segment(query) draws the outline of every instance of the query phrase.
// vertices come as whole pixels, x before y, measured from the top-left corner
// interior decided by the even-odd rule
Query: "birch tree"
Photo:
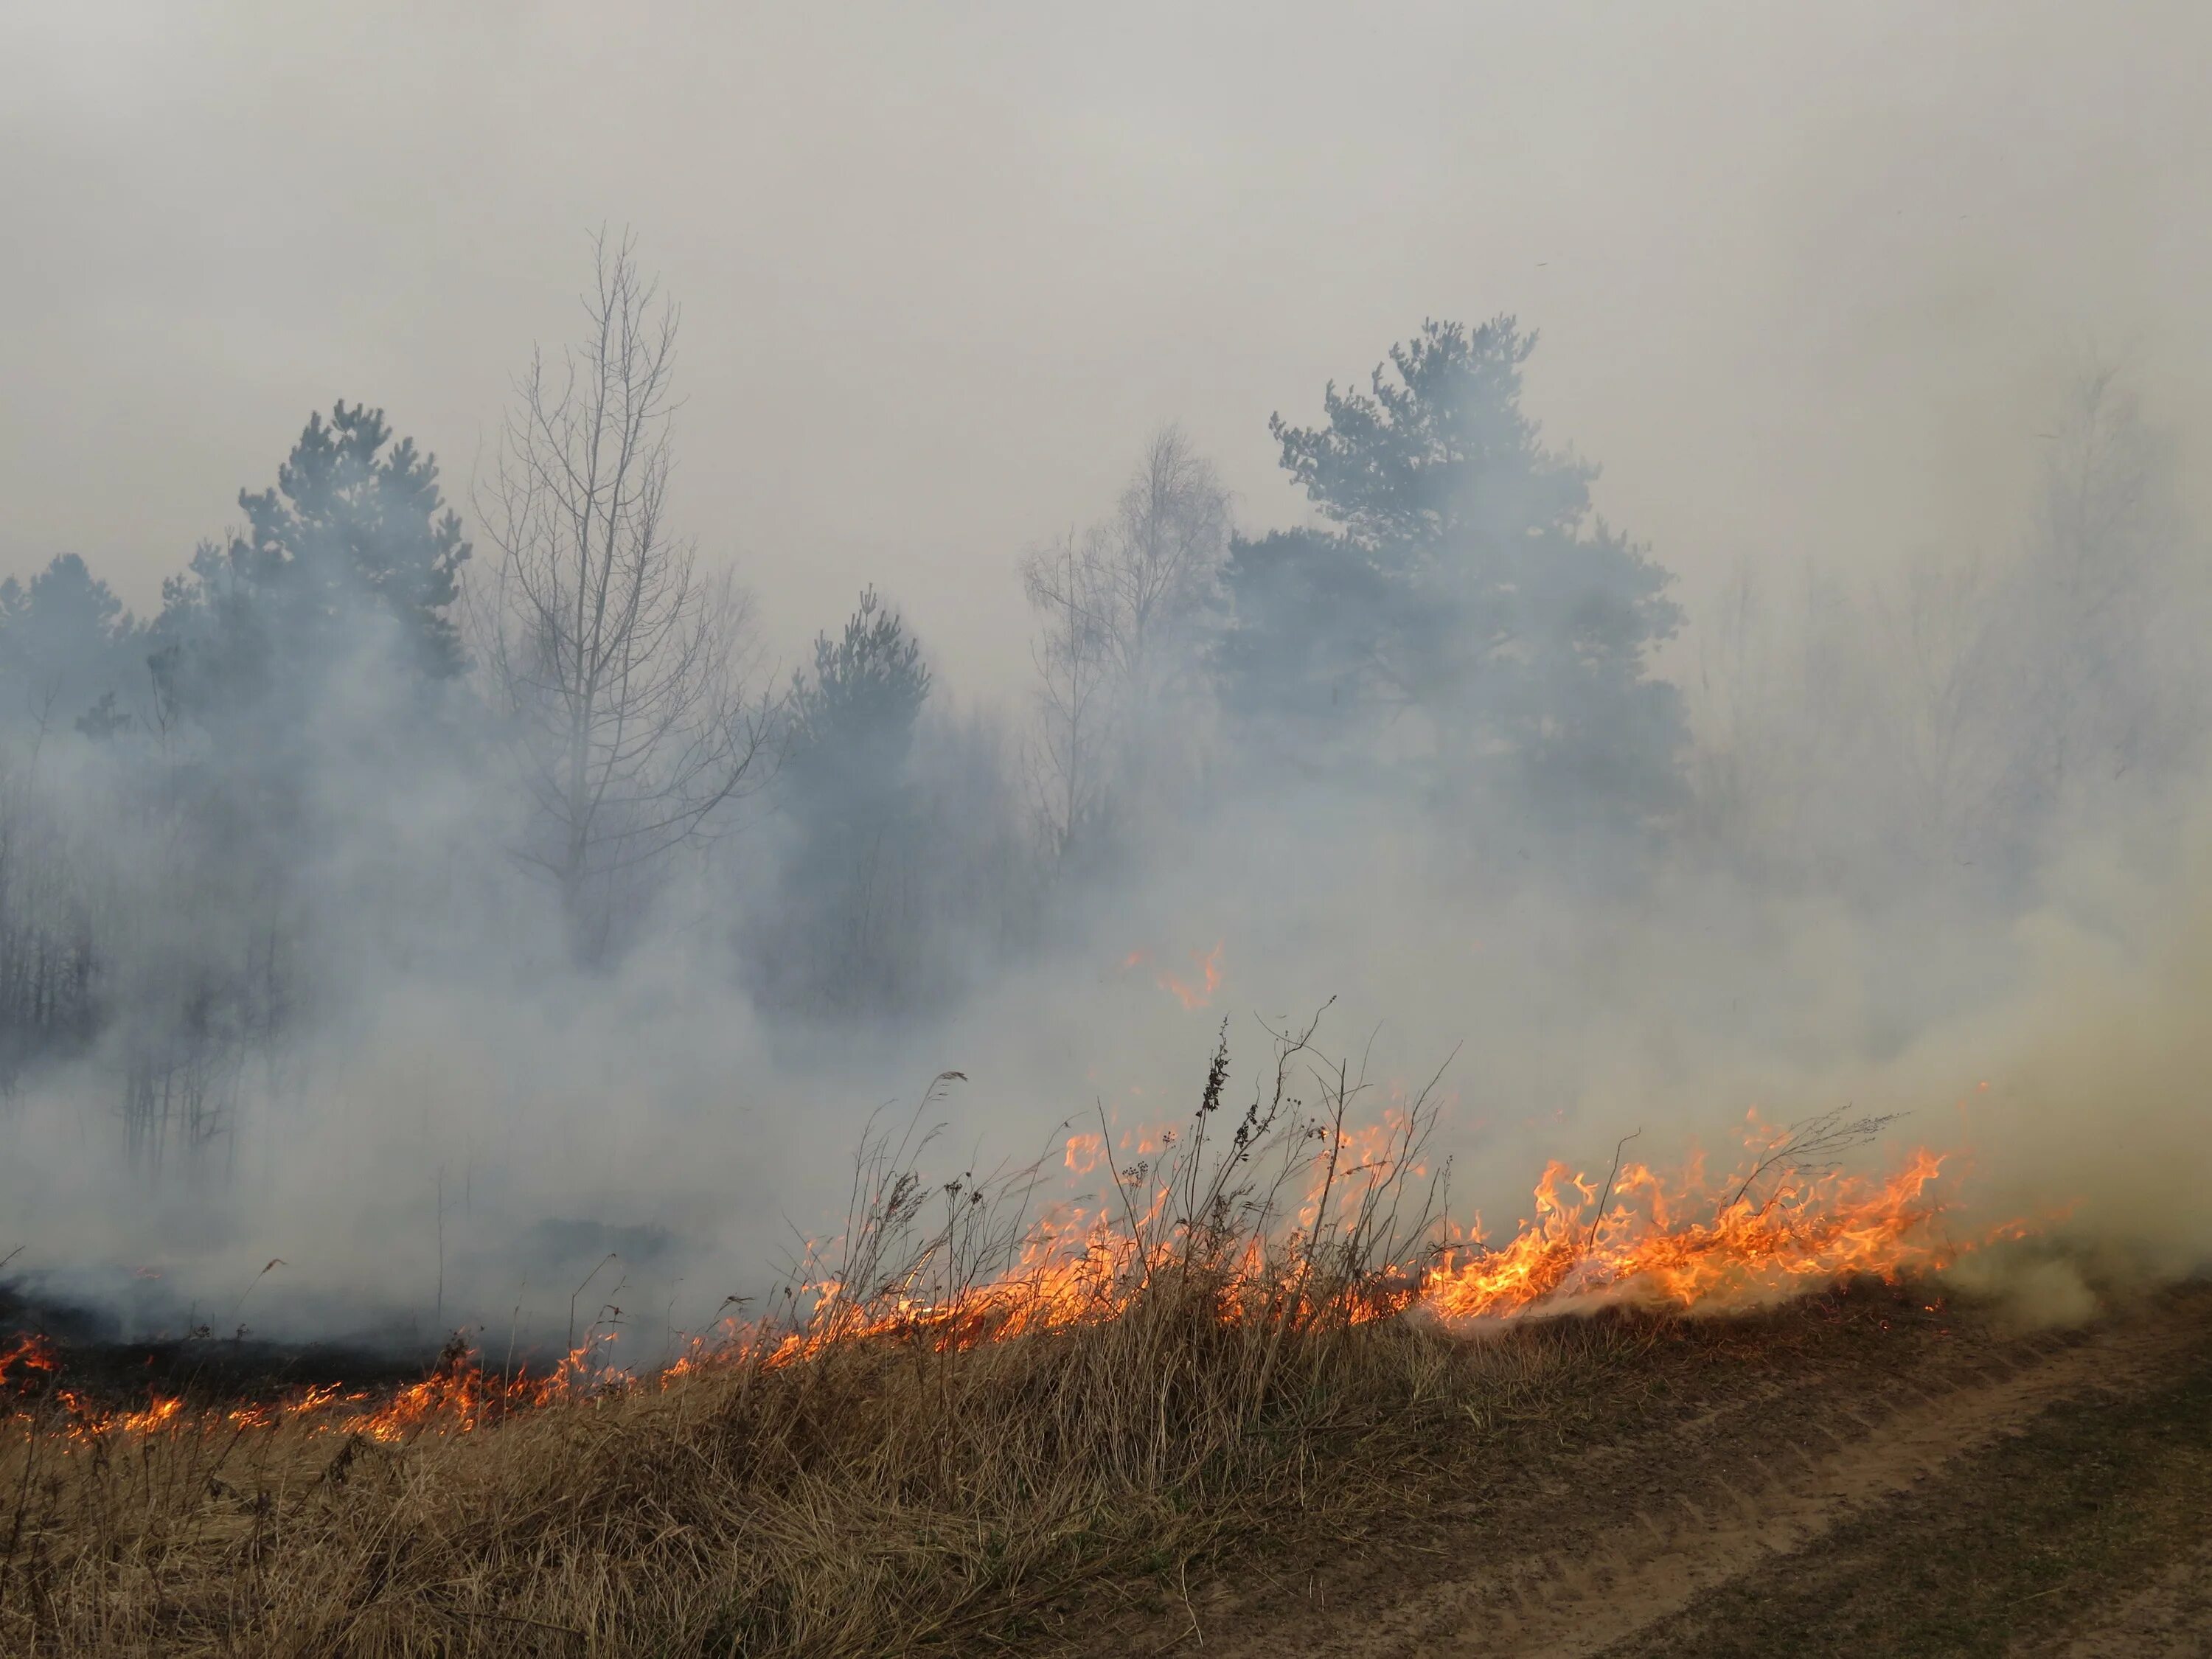
[[[1107,622],[1106,580],[1095,547],[1079,547],[1073,532],[1024,556],[1022,570],[1025,595],[1040,623],[1032,653],[1038,674],[1039,741],[1032,768],[1036,813],[1047,850],[1055,861],[1061,860],[1103,809],[1111,720],[1114,663]]]
[[[1213,466],[1172,423],[1156,432],[1100,535],[1099,568],[1106,641],[1120,678],[1139,703],[1160,696],[1189,656],[1182,651],[1191,624],[1215,593],[1229,534],[1230,503]]]
[[[1036,768],[1040,813],[1056,857],[1109,811],[1117,794],[1141,789],[1172,737],[1163,717],[1200,662],[1196,625],[1217,592],[1229,534],[1230,503],[1214,468],[1172,423],[1155,433],[1109,516],[1079,539],[1073,534],[1027,556],[1022,567],[1025,592],[1040,629],[1034,647],[1043,733]]]
[[[749,602],[730,578],[702,575],[691,543],[672,534],[665,520],[678,310],[638,268],[632,240],[594,239],[594,283],[583,300],[586,322],[580,342],[552,362],[539,351],[517,386],[489,495],[478,509],[501,557],[478,621],[491,695],[505,722],[534,818],[517,855],[557,885],[586,955],[605,949],[611,894],[680,845],[710,832],[717,811],[765,780],[771,710],[746,688],[751,655]]]

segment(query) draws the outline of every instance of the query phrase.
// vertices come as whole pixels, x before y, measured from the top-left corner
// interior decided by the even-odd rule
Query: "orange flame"
[[[33,1333],[21,1334],[3,1352],[0,1352],[0,1390],[20,1394],[33,1391],[58,1370],[60,1361],[51,1342],[43,1334]]]
[[[1536,1187],[1536,1217],[1501,1249],[1475,1251],[1432,1269],[1422,1284],[1419,1306],[1447,1326],[1612,1302],[1680,1309],[1740,1309],[1765,1304],[1851,1276],[1897,1277],[1946,1267],[1957,1253],[1934,1228],[1938,1209],[1929,1195],[1944,1160],[1923,1148],[1887,1180],[1782,1170],[1772,1191],[1760,1196],[1744,1186],[1717,1196],[1693,1174],[1669,1187],[1641,1164],[1625,1166],[1614,1183],[1618,1201],[1601,1214],[1594,1186],[1554,1161]]]
[[[1202,987],[1195,987],[1182,981],[1164,969],[1156,975],[1159,988],[1176,996],[1186,1011],[1194,1011],[1207,1006],[1221,982],[1223,957],[1226,941],[1218,941],[1212,951],[1202,957],[1194,954],[1193,960],[1201,976]]]
[[[343,1393],[337,1385],[319,1385],[297,1391],[277,1401],[242,1405],[222,1410],[191,1410],[182,1396],[155,1395],[140,1409],[103,1407],[75,1389],[56,1389],[51,1399],[60,1413],[58,1431],[68,1446],[87,1447],[118,1436],[148,1436],[221,1426],[240,1431],[302,1426],[311,1434],[338,1433],[385,1443],[405,1441],[424,1433],[467,1432],[510,1414],[626,1386],[628,1378],[592,1359],[594,1350],[611,1335],[587,1339],[548,1376],[487,1373],[472,1354],[448,1359],[428,1377],[380,1401],[365,1390]],[[28,1368],[50,1376],[59,1372],[60,1359],[45,1337],[32,1335],[0,1355],[0,1380],[9,1379],[11,1367]],[[15,1421],[37,1425],[45,1422],[27,1409],[16,1410]],[[19,1400],[29,1391],[15,1382]]]
[[[1105,1144],[1103,1135],[1086,1133],[1079,1133],[1070,1136],[1065,1146],[1064,1163],[1068,1170],[1079,1176],[1091,1173],[1103,1163],[1105,1157]]]
[[[1175,996],[1187,1011],[1195,1011],[1207,1006],[1221,985],[1225,940],[1218,940],[1212,951],[1201,956],[1194,951],[1190,958],[1196,971],[1196,983],[1186,981],[1164,968],[1154,971],[1156,987]],[[1124,975],[1146,964],[1151,958],[1145,950],[1130,951],[1119,966]]]
[[[1534,1187],[1534,1214],[1496,1249],[1474,1234],[1426,1235],[1345,1277],[1328,1255],[1406,1176],[1423,1176],[1416,1112],[1401,1103],[1369,1127],[1307,1124],[1297,1137],[1315,1150],[1277,1227],[1256,1226],[1223,1246],[1178,1210],[1176,1161],[1194,1150],[1175,1129],[1127,1134],[1141,1161],[1113,1170],[1104,1133],[1071,1135],[1063,1160],[1073,1176],[1109,1170],[1113,1194],[1048,1206],[1002,1273],[933,1294],[919,1274],[858,1295],[824,1273],[802,1286],[810,1312],[784,1325],[728,1323],[656,1375],[659,1387],[721,1364],[790,1364],[844,1341],[896,1334],[944,1351],[1111,1320],[1128,1310],[1157,1275],[1205,1250],[1223,1322],[1308,1317],[1326,1305],[1356,1322],[1407,1316],[1469,1334],[1516,1321],[1620,1305],[1697,1313],[1749,1310],[1861,1275],[1890,1279],[1943,1269],[1965,1250],[2027,1231],[2017,1221],[1960,1244],[1941,1227],[1944,1157],[1919,1149],[1882,1179],[1778,1163],[1792,1143],[1751,1115],[1748,1160],[1725,1179],[1711,1179],[1697,1155],[1671,1178],[1628,1163],[1601,1184],[1553,1161]],[[0,1391],[19,1401],[15,1421],[52,1424],[57,1407],[70,1444],[222,1425],[240,1431],[289,1425],[387,1443],[479,1429],[517,1413],[646,1385],[606,1359],[611,1334],[591,1336],[545,1376],[489,1372],[469,1353],[450,1353],[428,1378],[381,1398],[327,1386],[225,1412],[189,1411],[181,1398],[157,1395],[139,1410],[102,1409],[71,1389],[52,1388],[61,1362],[43,1337],[22,1337],[0,1355]]]
[[[1703,1313],[1747,1310],[1858,1276],[1886,1279],[1942,1270],[1966,1249],[2021,1233],[2014,1222],[1961,1246],[1945,1235],[1936,1193],[1945,1158],[1918,1149],[1886,1179],[1777,1165],[1771,1154],[1787,1138],[1752,1118],[1749,1160],[1725,1180],[1712,1180],[1696,1155],[1671,1179],[1639,1163],[1622,1166],[1606,1187],[1553,1161],[1536,1185],[1534,1215],[1497,1249],[1465,1234],[1368,1268],[1347,1316],[1358,1320],[1407,1316],[1469,1334],[1510,1321],[1623,1305]],[[1110,1319],[1125,1311],[1153,1274],[1173,1265],[1189,1238],[1162,1223],[1174,1197],[1162,1171],[1142,1161],[1115,1174],[1116,1200],[1089,1210],[1072,1203],[1049,1209],[1005,1273],[941,1297],[887,1290],[866,1306],[821,1290],[816,1320],[774,1343],[772,1362],[800,1358],[841,1340],[897,1333],[946,1349]],[[1228,1267],[1219,1316],[1232,1322],[1298,1302],[1323,1241],[1341,1237],[1390,1180],[1425,1176],[1407,1113],[1394,1107],[1375,1127],[1322,1128],[1306,1190],[1284,1238],[1250,1237]],[[1066,1143],[1066,1165],[1081,1174],[1104,1163],[1103,1137],[1077,1133]],[[1173,1131],[1134,1138],[1140,1155],[1173,1146]]]

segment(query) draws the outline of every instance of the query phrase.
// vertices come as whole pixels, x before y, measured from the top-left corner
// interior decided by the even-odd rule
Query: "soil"
[[[1333,1557],[1279,1551],[1257,1565],[1185,1570],[1114,1633],[1118,1650],[1256,1659],[1263,1656],[1545,1656],[1579,1659],[1798,1655],[2212,1656],[2212,1286],[2166,1292],[2078,1332],[2008,1333],[1991,1317],[1917,1306],[1875,1322],[1845,1310],[1841,1336],[1826,1340],[1777,1320],[1682,1358],[1672,1383],[1662,1364],[1653,1394],[1611,1419],[1558,1424],[1540,1455],[1524,1443],[1486,1469],[1479,1459],[1408,1480],[1404,1521]]]

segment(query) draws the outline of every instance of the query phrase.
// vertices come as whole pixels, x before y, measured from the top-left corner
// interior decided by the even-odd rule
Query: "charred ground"
[[[437,1346],[401,1338],[337,1343],[282,1341],[255,1336],[249,1328],[236,1325],[226,1333],[206,1324],[187,1325],[180,1334],[129,1340],[110,1312],[0,1282],[0,1353],[26,1337],[40,1339],[54,1356],[70,1386],[106,1406],[140,1407],[149,1399],[176,1396],[210,1405],[275,1400],[293,1390],[335,1385],[369,1389],[395,1389],[418,1379],[436,1362]]]

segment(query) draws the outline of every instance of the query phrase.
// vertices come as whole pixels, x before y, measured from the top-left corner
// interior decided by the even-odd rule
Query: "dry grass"
[[[1172,1200],[1130,1218],[1137,1236],[1075,1316],[1037,1321],[1005,1288],[1029,1227],[1024,1184],[926,1189],[905,1159],[880,1143],[864,1157],[834,1294],[794,1297],[790,1322],[684,1376],[527,1411],[469,1433],[427,1432],[401,1446],[189,1416],[163,1432],[70,1440],[33,1426],[0,1452],[0,1651],[27,1654],[629,1654],[858,1655],[993,1646],[1048,1630],[1091,1589],[1236,1557],[1258,1540],[1350,1534],[1389,1516],[1407,1470],[1498,1439],[1501,1423],[1538,1421],[1613,1387],[1658,1328],[1651,1321],[1553,1322],[1490,1343],[1462,1343],[1382,1313],[1427,1212],[1401,1200],[1419,1152],[1418,1111],[1371,1158],[1347,1161],[1334,1133],[1353,1089],[1290,1034],[1243,1118],[1215,1129],[1225,1061],[1218,1061],[1194,1127],[1156,1167],[1115,1173],[1115,1202],[1137,1184]],[[1297,1196],[1319,1180],[1332,1195],[1317,1213]]]
[[[52,1437],[21,1439],[9,1453],[0,1650],[28,1654],[687,1653],[864,1655],[1018,1635],[1089,1580],[1170,1571],[1252,1534],[1353,1531],[1388,1512],[1396,1475],[1510,1417],[1543,1416],[1548,1399],[1594,1389],[1631,1356],[1633,1326],[1571,1323],[1473,1346],[1389,1322],[1298,1330],[1224,1323],[1202,1285],[1169,1280],[1109,1322],[948,1351],[923,1341],[853,1340],[787,1365],[747,1364],[644,1391],[556,1406],[468,1435],[427,1436],[405,1447],[210,1425],[70,1449]]]

